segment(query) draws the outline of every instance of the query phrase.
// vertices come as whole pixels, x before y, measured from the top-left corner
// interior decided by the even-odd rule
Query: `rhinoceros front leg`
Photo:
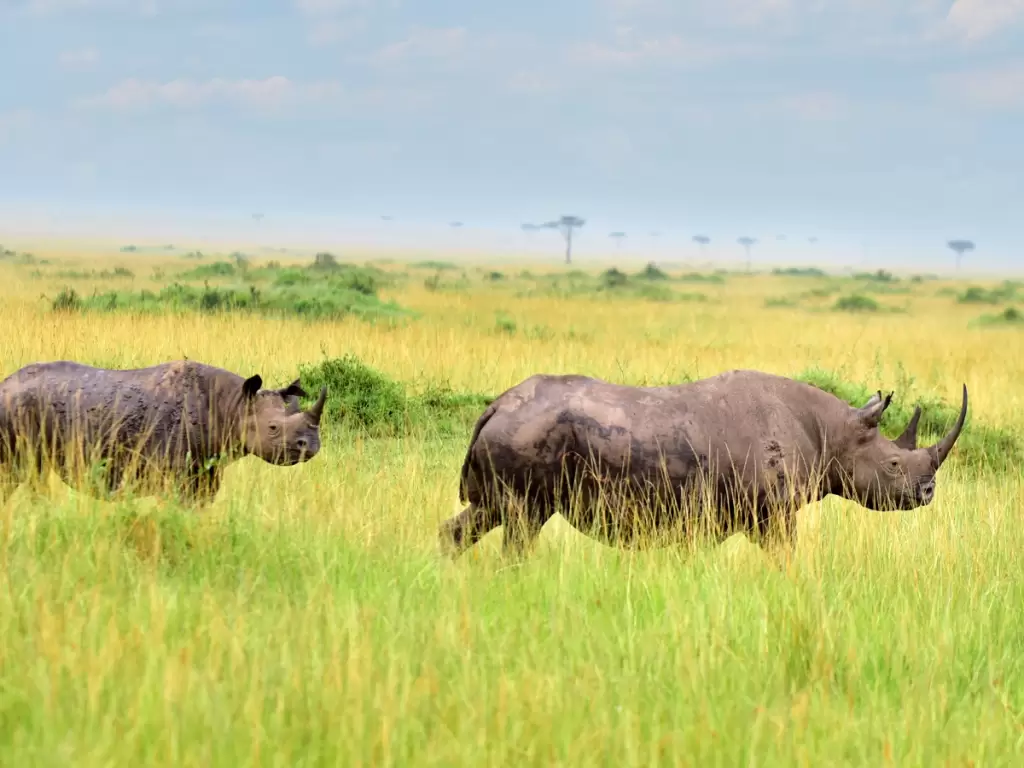
[[[456,560],[462,553],[476,544],[482,537],[501,524],[501,516],[486,507],[470,503],[461,513],[441,523],[438,530],[438,542],[441,553]]]
[[[774,563],[784,571],[790,562],[796,546],[796,519],[797,507],[788,505],[760,516],[754,538]]]
[[[221,474],[217,467],[211,467],[192,471],[186,477],[179,490],[179,499],[182,504],[198,511],[212,503],[220,489],[221,479]]]
[[[505,556],[519,557],[532,547],[543,527],[551,517],[543,504],[530,504],[523,498],[513,498],[506,503],[503,518],[503,552]]]

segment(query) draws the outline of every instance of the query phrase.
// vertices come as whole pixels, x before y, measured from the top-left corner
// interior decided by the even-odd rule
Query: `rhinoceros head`
[[[906,510],[930,504],[934,497],[937,471],[949,454],[962,430],[967,412],[968,400],[967,389],[964,385],[961,410],[957,421],[948,434],[933,446],[917,447],[917,430],[922,408],[916,408],[903,433],[892,441],[879,432],[878,425],[892,398],[892,392],[884,397],[879,390],[862,408],[852,409],[848,418],[849,440],[842,461],[848,478],[843,495],[856,501],[869,509],[881,511]]]
[[[319,425],[326,399],[327,388],[323,387],[316,402],[306,411],[301,410],[298,397],[309,397],[297,379],[285,388],[266,390],[262,389],[262,377],[257,374],[246,379],[242,386],[243,417],[241,426],[242,436],[246,452],[256,455],[269,463],[284,465],[293,465],[313,458],[320,449]]]

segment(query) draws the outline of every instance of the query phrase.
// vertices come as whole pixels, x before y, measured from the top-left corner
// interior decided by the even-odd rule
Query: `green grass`
[[[56,483],[19,491],[0,507],[0,765],[382,765],[696,765],[1016,765],[1024,761],[1023,527],[1024,333],[978,324],[979,305],[954,300],[970,287],[948,281],[948,297],[918,286],[902,312],[830,312],[837,296],[864,291],[865,279],[735,275],[721,280],[641,279],[642,262],[608,278],[598,269],[523,273],[522,265],[445,269],[313,263],[248,264],[216,277],[182,278],[185,268],[229,261],[115,253],[107,263],[57,252],[61,268],[89,274],[122,265],[140,276],[163,270],[150,294],[169,293],[153,310],[81,308],[109,293],[141,301],[120,279],[101,284],[29,272],[55,255],[39,246],[36,267],[0,264],[0,322],[13,331],[0,338],[4,375],[36,360],[70,359],[124,368],[189,357],[283,386],[298,376],[311,395],[329,385],[321,454],[301,467],[272,467],[251,456],[228,467],[217,502],[196,515],[158,498],[98,502]],[[455,563],[437,557],[437,524],[458,511],[459,471],[473,423],[491,398],[535,372],[581,373],[628,384],[672,384],[746,367],[795,376],[860,407],[876,389],[896,394],[881,428],[890,437],[901,432],[915,404],[923,404],[922,441],[934,440],[954,419],[963,381],[971,390],[968,426],[939,476],[936,500],[926,508],[883,515],[835,498],[802,509],[792,558],[780,568],[742,536],[713,545],[629,552],[599,545],[555,517],[524,561],[505,559],[497,529]],[[339,290],[410,309],[414,321],[397,325],[233,307],[252,293],[264,298]],[[798,312],[764,309],[790,278]],[[205,312],[193,302],[207,291],[219,291],[221,306]],[[648,300],[641,287],[670,290],[673,301]],[[678,300],[689,288],[707,292],[707,300]],[[441,273],[436,291],[424,282]]]

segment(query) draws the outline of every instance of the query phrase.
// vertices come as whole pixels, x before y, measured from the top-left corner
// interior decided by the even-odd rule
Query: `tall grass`
[[[978,307],[932,293],[910,294],[907,313],[809,313],[798,308],[763,308],[789,279],[798,293],[807,277],[731,277],[715,287],[716,301],[685,302],[523,295],[483,279],[458,292],[431,291],[418,278],[405,281],[388,296],[418,315],[399,326],[233,313],[53,313],[39,292],[56,295],[68,277],[30,277],[31,266],[0,265],[0,324],[25,330],[0,336],[2,375],[33,361],[63,358],[112,367],[136,367],[188,356],[281,386],[330,360],[358,360],[393,384],[394,422],[385,430],[355,429],[340,416],[324,421],[322,453],[307,465],[283,469],[250,457],[228,467],[217,501],[197,516],[161,496],[101,501],[58,483],[18,490],[0,510],[0,765],[320,765],[1010,765],[1020,762],[1024,669],[1022,473],[1013,463],[982,473],[952,461],[939,472],[937,500],[926,509],[883,515],[834,498],[802,510],[793,560],[781,571],[742,536],[692,554],[676,548],[634,552],[605,548],[554,518],[529,558],[513,563],[501,558],[499,529],[454,564],[436,556],[437,524],[457,511],[458,474],[476,405],[451,405],[437,393],[495,395],[535,372],[578,372],[632,384],[662,384],[744,367],[810,377],[856,395],[893,388],[900,415],[917,403],[958,403],[961,381],[971,390],[969,430],[986,425],[1024,436],[1024,335],[1016,328],[975,327]],[[117,253],[115,263],[147,278],[156,257]],[[546,335],[494,332],[497,309],[522,327],[545,326]],[[445,430],[400,429],[411,417],[448,419]],[[364,382],[348,368],[331,375]],[[99,258],[81,268],[109,267]]]

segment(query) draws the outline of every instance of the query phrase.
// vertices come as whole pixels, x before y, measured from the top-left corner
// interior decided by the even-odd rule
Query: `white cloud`
[[[974,42],[991,36],[1003,30],[1007,27],[1024,21],[1024,0],[955,0],[947,15],[947,23],[969,41]]]
[[[700,42],[672,33],[640,35],[630,26],[615,27],[611,41],[590,41],[570,45],[566,53],[571,63],[595,66],[624,66],[652,62],[682,65],[702,65],[740,56],[754,54],[759,48],[749,43],[726,43]]]
[[[937,83],[940,90],[962,102],[977,108],[999,110],[1012,110],[1024,108],[1024,62],[1019,62],[999,68],[957,73],[943,76],[938,79]]]
[[[364,28],[364,24],[360,21],[342,21],[334,19],[327,19],[310,26],[307,37],[310,44],[317,47],[334,44],[349,39]]]
[[[467,41],[467,31],[463,26],[452,28],[418,28],[413,30],[406,39],[386,45],[373,54],[372,59],[380,63],[404,61],[411,59],[430,58],[446,58],[456,55],[465,48]]]
[[[182,109],[193,109],[214,104],[227,104],[265,110],[305,104],[338,102],[345,93],[340,84],[330,81],[315,83],[296,83],[282,76],[274,76],[262,80],[252,79],[229,80],[220,78],[203,81],[180,79],[163,83],[129,79],[115,85],[102,94],[81,101],[82,106],[103,107],[119,110],[132,110],[158,106],[167,106]]]
[[[522,70],[514,72],[508,79],[506,84],[511,92],[531,94],[548,93],[558,90],[560,83],[549,74],[533,70]]]
[[[97,63],[99,59],[99,52],[93,47],[76,50],[69,50],[61,52],[58,57],[58,62],[60,66],[66,69],[77,70],[86,69]]]
[[[18,109],[6,112],[0,112],[0,143],[5,143],[19,133],[27,130],[31,128],[35,122],[36,118],[35,114],[31,110],[25,109]]]
[[[367,8],[373,5],[373,0],[295,0],[295,5],[301,13],[311,16],[327,16],[354,9]]]
[[[116,10],[140,13],[144,15],[155,15],[159,9],[158,0],[27,0],[21,4],[21,8],[31,14],[43,15],[82,10]]]
[[[846,117],[849,113],[850,105],[847,99],[833,92],[827,91],[815,91],[795,94],[781,98],[777,103],[776,107],[808,121],[831,121]]]

